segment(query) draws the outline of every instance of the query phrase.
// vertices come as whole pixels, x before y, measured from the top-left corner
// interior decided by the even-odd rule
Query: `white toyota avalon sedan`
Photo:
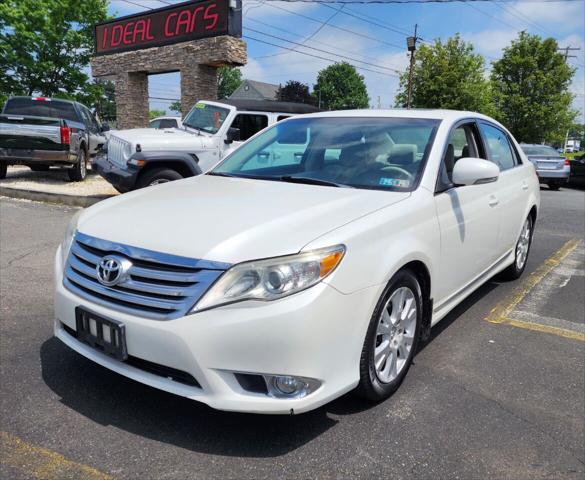
[[[378,402],[392,394],[404,379],[419,343],[439,320],[490,277],[499,272],[511,279],[519,278],[525,267],[539,208],[539,182],[532,165],[507,130],[492,119],[475,113],[450,111],[363,110],[312,114],[285,120],[257,134],[205,175],[144,189],[104,201],[75,215],[55,258],[55,335],[78,353],[103,366],[142,383],[225,410],[282,414],[306,412],[354,389],[364,397]]]

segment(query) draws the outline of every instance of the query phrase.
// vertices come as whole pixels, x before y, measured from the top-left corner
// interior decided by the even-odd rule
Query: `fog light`
[[[278,375],[271,376],[265,375],[265,378],[268,389],[268,394],[273,397],[282,398],[300,398],[304,397],[318,389],[321,384],[318,380],[301,377]]]
[[[282,393],[286,395],[291,395],[295,393],[301,389],[305,387],[305,383],[300,381],[294,377],[288,376],[277,376],[274,380],[274,384],[277,389]]]

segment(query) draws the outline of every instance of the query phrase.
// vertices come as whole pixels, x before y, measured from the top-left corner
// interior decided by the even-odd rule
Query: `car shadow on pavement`
[[[60,397],[62,403],[76,412],[102,425],[110,425],[137,435],[197,452],[217,455],[247,457],[274,457],[283,455],[298,448],[319,436],[335,425],[337,421],[329,417],[323,408],[298,416],[283,416],[233,413],[215,410],[201,403],[155,389],[129,379],[96,364],[75,353],[56,338],[51,338],[42,344],[40,352],[43,379],[47,386]]]

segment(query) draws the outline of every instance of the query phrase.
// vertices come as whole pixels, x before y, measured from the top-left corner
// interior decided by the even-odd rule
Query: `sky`
[[[576,94],[574,107],[580,111],[582,120],[585,114],[585,0],[542,2],[530,0],[477,2],[377,4],[325,4],[306,2],[243,0],[243,27],[245,36],[284,46],[297,51],[286,50],[245,38],[248,48],[248,64],[241,68],[244,78],[282,85],[289,80],[301,81],[313,87],[319,70],[336,61],[350,61],[364,77],[372,106],[386,108],[393,106],[398,84],[398,73],[407,67],[406,36],[413,34],[415,24],[418,25],[418,35],[427,43],[439,38],[444,40],[458,33],[486,58],[486,75],[493,61],[501,57],[502,51],[522,30],[545,37],[554,37],[561,47],[571,46],[581,50],[569,52],[577,57],[567,61],[577,70],[571,90]],[[149,76],[150,109],[167,110],[171,101],[153,98],[180,98],[179,73]],[[112,15],[121,16],[163,7],[180,0],[111,0],[109,10]],[[274,38],[274,36],[313,47],[307,48]],[[309,56],[299,52],[330,58],[325,60]]]

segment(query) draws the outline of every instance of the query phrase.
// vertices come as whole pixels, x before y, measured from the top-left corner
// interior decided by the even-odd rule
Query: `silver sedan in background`
[[[568,159],[563,156],[553,148],[545,145],[531,144],[520,144],[521,147],[528,158],[535,166],[540,182],[548,185],[550,189],[557,190],[568,182],[570,174],[570,163]]]

